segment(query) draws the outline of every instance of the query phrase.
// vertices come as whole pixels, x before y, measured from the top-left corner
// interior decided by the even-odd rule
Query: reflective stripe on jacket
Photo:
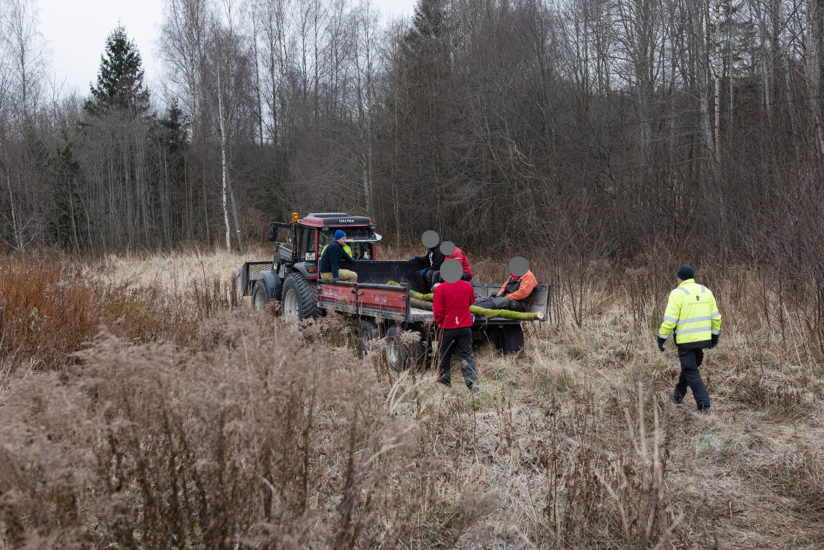
[[[339,262],[342,256],[349,261],[354,261],[352,257],[344,251],[344,247],[340,245],[337,241],[332,241],[325,249],[321,257],[318,265],[318,269],[321,274],[326,273],[332,273],[333,278],[336,279],[339,277]]]
[[[711,341],[712,335],[718,335],[720,331],[721,319],[714,296],[711,291],[704,286],[695,283],[694,279],[690,279],[683,282],[675,289],[671,291],[662,324],[659,330],[659,337],[666,338],[673,333],[677,345],[688,344],[705,344],[707,348]]]
[[[344,252],[346,252],[351,258],[352,256],[352,252],[351,248],[348,244],[343,247]],[[323,256],[323,254],[326,250],[329,245],[330,244],[326,244],[321,250],[319,257],[319,258]]]

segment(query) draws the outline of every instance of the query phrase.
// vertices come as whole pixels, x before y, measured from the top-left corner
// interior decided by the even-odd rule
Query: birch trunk
[[[721,54],[720,31],[720,0],[715,0],[715,87],[714,91],[715,97],[715,161],[720,163],[721,157],[721,144],[720,133],[721,111],[720,107],[721,97],[720,93],[721,89]]]
[[[221,60],[220,51],[218,47],[217,54],[217,75],[218,99],[219,137],[221,156],[222,203],[225,228],[225,242],[227,252],[231,252],[231,232],[228,209],[227,198],[228,190],[226,152],[226,139],[224,115],[224,109],[223,94],[221,78]]]

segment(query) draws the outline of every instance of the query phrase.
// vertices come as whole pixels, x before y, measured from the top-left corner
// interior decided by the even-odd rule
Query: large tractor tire
[[[318,294],[317,287],[314,283],[307,281],[303,275],[299,273],[292,273],[286,277],[283,285],[281,301],[284,315],[295,317],[300,320],[312,318],[316,317],[319,313],[317,305]]]
[[[273,290],[268,288],[264,280],[260,279],[254,285],[251,296],[251,304],[253,308],[259,311],[263,311],[268,303],[278,299],[277,296],[272,296]]]
[[[369,320],[363,320],[361,324],[360,330],[356,347],[357,347],[358,356],[361,360],[364,358],[369,350],[369,343],[379,337],[379,330],[376,324]]]
[[[524,335],[523,330],[520,324],[516,324],[512,325],[505,325],[502,327],[503,331],[503,353],[506,355],[515,354],[521,351],[524,346]]]
[[[272,301],[278,301],[281,299],[283,283],[279,277],[271,271],[262,272],[262,277],[256,281],[253,287],[251,295],[251,304],[253,308],[259,311],[264,310],[267,304]]]
[[[384,351],[386,361],[388,365],[392,370],[397,371],[413,368],[419,370],[423,367],[426,349],[422,339],[417,342],[411,343],[406,343],[402,342],[400,329],[397,325],[393,325],[387,331],[385,339],[386,343]]]
[[[265,283],[261,280],[256,281],[252,291],[251,300],[251,304],[253,308],[259,311],[263,311],[270,300],[267,295]]]

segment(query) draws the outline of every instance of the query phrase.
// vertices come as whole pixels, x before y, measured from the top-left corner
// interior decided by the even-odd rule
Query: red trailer
[[[243,296],[251,295],[253,307],[261,309],[272,300],[280,301],[284,314],[300,320],[320,316],[332,311],[344,314],[359,326],[359,352],[363,353],[369,340],[376,338],[386,338],[387,361],[395,368],[423,364],[437,340],[432,311],[411,307],[410,288],[414,272],[421,268],[413,261],[376,260],[376,244],[382,239],[369,218],[341,213],[312,213],[301,219],[294,213],[290,223],[273,222],[270,229],[270,240],[276,243],[273,260],[245,263],[237,272],[238,288]],[[340,265],[358,274],[358,283],[322,281],[318,279],[318,263],[321,251],[337,229],[344,229],[355,262],[345,262]],[[473,328],[474,339],[478,342],[489,341],[505,353],[518,352],[525,344],[520,320],[476,318]],[[529,311],[543,313],[543,320],[547,319],[550,287],[539,284]],[[496,295],[501,285],[473,283],[476,296]],[[409,343],[410,339],[401,339],[401,333],[404,329],[420,333],[419,343]],[[283,242],[277,242],[280,234],[284,237]]]

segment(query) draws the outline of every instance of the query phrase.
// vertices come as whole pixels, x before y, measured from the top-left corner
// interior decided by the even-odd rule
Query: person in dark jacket
[[[339,268],[339,261],[343,258],[354,262],[354,259],[345,251],[346,239],[345,231],[337,230],[334,235],[334,239],[325,249],[321,257],[318,268],[322,280],[357,282],[358,278],[357,274],[353,271]]]
[[[418,290],[425,293],[429,292],[433,285],[432,281],[435,274],[438,273],[445,258],[440,249],[441,242],[437,242],[437,244],[428,248],[427,255],[413,257],[410,261],[414,263],[419,269],[415,271],[414,276],[413,287]]]
[[[471,284],[461,279],[462,267],[457,259],[450,259],[443,262],[442,273],[445,281],[434,288],[433,312],[436,323],[440,330],[439,347],[440,360],[439,373],[439,382],[447,386],[451,385],[451,360],[453,353],[458,357],[466,386],[473,392],[478,391],[478,377],[475,362],[471,352],[473,318],[469,308],[475,301],[474,291]]]
[[[415,273],[414,287],[422,292],[428,292],[437,284],[443,281],[440,270],[444,261],[448,259],[455,259],[460,262],[462,271],[460,278],[465,281],[470,281],[474,275],[465,253],[452,242],[450,238],[445,238],[434,246],[430,247],[426,256],[420,257],[414,257],[410,260],[424,267]]]

